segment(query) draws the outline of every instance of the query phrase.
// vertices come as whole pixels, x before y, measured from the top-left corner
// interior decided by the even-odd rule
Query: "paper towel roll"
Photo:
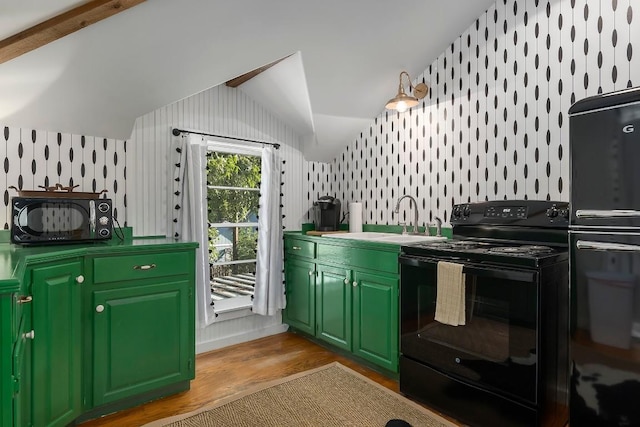
[[[358,202],[350,202],[349,205],[349,232],[361,232],[362,230],[363,216],[362,203]]]

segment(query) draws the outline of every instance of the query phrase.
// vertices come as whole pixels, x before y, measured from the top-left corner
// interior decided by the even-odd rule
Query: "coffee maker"
[[[316,231],[337,231],[339,227],[341,211],[341,204],[340,199],[327,195],[321,197],[315,202],[313,203],[314,215],[314,223]]]

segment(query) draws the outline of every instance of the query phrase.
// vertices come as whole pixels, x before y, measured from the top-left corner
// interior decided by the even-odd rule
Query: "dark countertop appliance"
[[[313,203],[314,219],[315,231],[336,231],[339,229],[341,210],[341,204],[340,200],[334,197],[328,195],[320,197],[317,201]]]
[[[570,240],[571,325],[570,330],[571,370],[570,393],[570,426],[640,426],[640,413],[638,406],[640,391],[640,293],[637,286],[640,273],[640,166],[640,86],[586,98],[575,103],[569,110],[570,193],[571,209],[569,234]]]
[[[501,200],[455,205],[452,211],[453,240],[416,243],[402,247],[400,257],[400,347],[401,351],[399,380],[401,392],[424,402],[472,426],[540,426],[547,417],[559,420],[567,413],[568,319],[568,203],[530,200]],[[465,324],[453,326],[435,320],[439,287],[445,293],[447,288],[438,281],[445,261],[463,269],[462,294],[465,308],[458,311]]]

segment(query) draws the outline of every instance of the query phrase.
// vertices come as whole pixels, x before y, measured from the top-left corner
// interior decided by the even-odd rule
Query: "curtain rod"
[[[262,144],[271,145],[278,149],[279,149],[281,144],[262,141],[233,137],[215,134],[205,133],[193,131],[184,130],[176,128],[172,128],[172,133],[174,136],[178,136],[182,133],[188,133],[200,135],[205,136],[218,137],[227,139],[231,139],[239,141],[254,143]]]

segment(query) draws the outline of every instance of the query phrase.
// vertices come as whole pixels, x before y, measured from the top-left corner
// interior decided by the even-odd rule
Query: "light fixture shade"
[[[410,108],[419,104],[418,100],[414,97],[408,95],[404,92],[399,93],[393,98],[388,101],[386,105],[386,109],[396,109],[401,112],[405,111]]]
[[[414,87],[411,83],[410,77],[406,71],[401,71],[399,78],[399,83],[398,92],[396,96],[388,101],[385,107],[388,109],[394,109],[400,112],[403,112],[419,104],[419,99],[423,99],[428,91],[428,87],[423,83],[419,83]],[[402,75],[406,76],[409,82],[409,88],[414,90],[415,96],[406,95],[402,81]]]

